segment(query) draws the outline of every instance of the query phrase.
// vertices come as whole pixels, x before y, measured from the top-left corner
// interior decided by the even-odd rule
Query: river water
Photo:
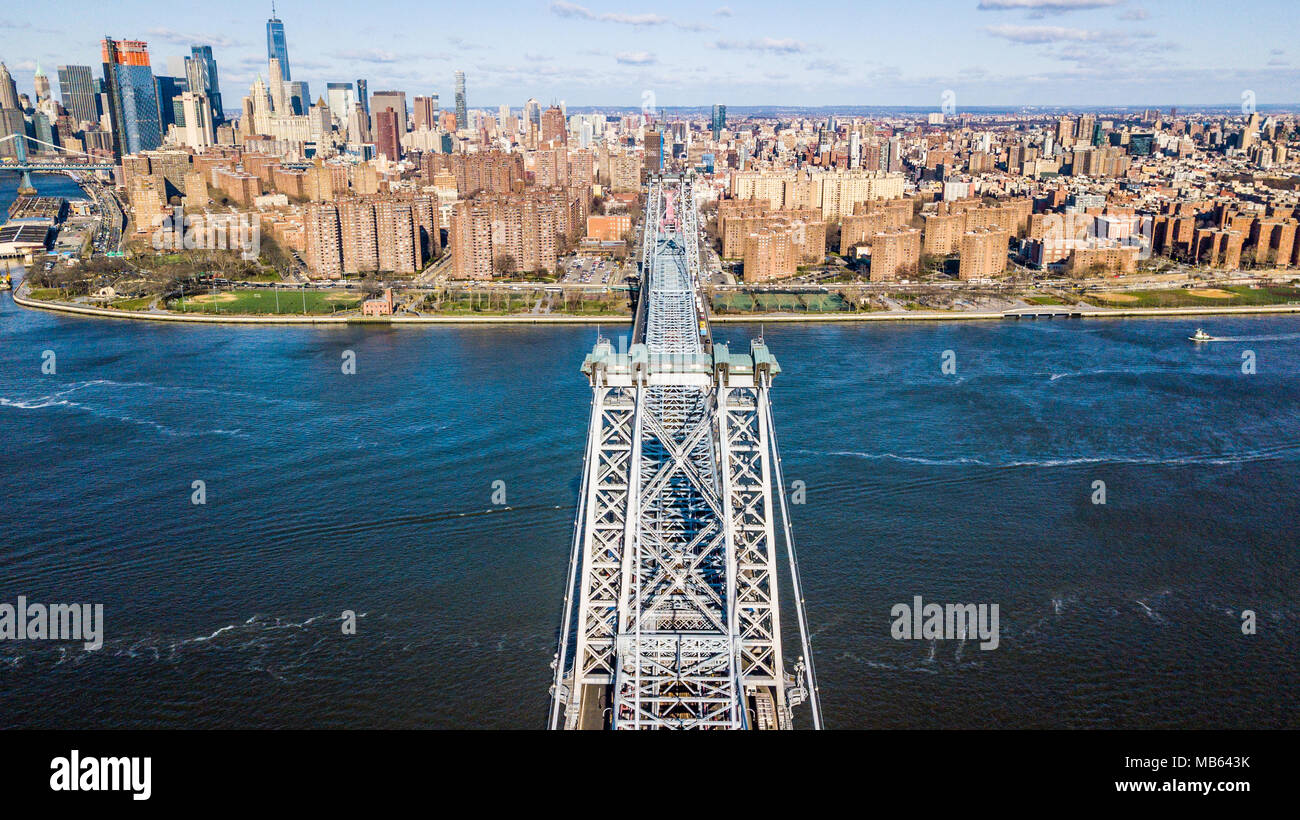
[[[103,603],[106,627],[101,650],[61,643],[0,641],[0,727],[539,727],[543,724],[591,394],[577,368],[597,331],[574,327],[277,328],[177,326],[66,317],[21,309],[0,295],[0,601]],[[1300,727],[1300,569],[1297,480],[1300,457],[1300,317],[1289,317],[945,324],[767,325],[767,343],[785,368],[772,393],[788,483],[804,481],[807,503],[791,507],[828,727]],[[1000,646],[984,652],[972,641],[893,640],[890,609],[919,595],[927,602],[999,604]],[[1195,346],[1185,338],[1199,325],[1234,341]],[[716,334],[736,346],[759,329],[731,325]],[[505,482],[509,510],[491,504],[495,481]],[[342,634],[343,612],[356,613],[356,635]],[[1254,612],[1256,634],[1242,634],[1243,610]],[[194,481],[205,482],[206,504],[192,504]],[[355,353],[356,374],[342,373],[344,351]],[[1245,350],[1254,351],[1256,373],[1241,372]],[[941,372],[945,350],[954,353],[956,374]],[[1106,504],[1093,504],[1095,481],[1105,482]],[[51,350],[57,373],[41,373]]]

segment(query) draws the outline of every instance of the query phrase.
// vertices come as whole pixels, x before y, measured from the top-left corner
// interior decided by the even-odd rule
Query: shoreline
[[[14,303],[23,308],[97,318],[125,320],[203,324],[270,325],[360,325],[386,326],[421,325],[530,324],[535,325],[594,325],[630,321],[633,316],[517,315],[491,316],[396,316],[384,317],[288,315],[236,315],[175,313],[121,310],[31,299],[19,294],[27,288],[25,282],[10,292]],[[1005,311],[891,311],[805,315],[792,314],[710,315],[709,322],[720,324],[771,323],[839,323],[921,321],[925,322],[1077,319],[1187,317],[1213,315],[1245,315],[1300,314],[1300,304],[1281,305],[1207,306],[1157,308],[1094,308],[1047,306],[1038,309],[1022,308]]]

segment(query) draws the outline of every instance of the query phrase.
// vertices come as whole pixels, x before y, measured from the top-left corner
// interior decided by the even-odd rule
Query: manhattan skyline
[[[907,6],[836,4],[804,17],[791,17],[789,5],[766,2],[690,4],[677,1],[643,6],[541,0],[500,6],[509,13],[486,15],[479,7],[445,7],[434,11],[411,2],[379,2],[359,16],[356,7],[336,2],[277,2],[275,15],[283,21],[296,80],[307,81],[317,97],[327,82],[366,77],[372,90],[391,87],[453,99],[452,72],[465,71],[469,108],[519,107],[529,97],[581,106],[638,107],[648,89],[660,107],[700,106],[723,100],[734,106],[935,106],[948,88],[960,106],[1236,105],[1245,89],[1254,91],[1261,106],[1294,104],[1297,25],[1285,4],[1271,0],[1241,4],[1239,12],[1211,20],[1175,2],[1119,0],[949,0],[923,16]],[[132,0],[108,7],[88,6],[66,21],[26,9],[0,18],[1,54],[22,92],[32,94],[32,74],[38,63],[49,74],[59,64],[98,64],[98,43],[104,35],[147,40],[157,74],[170,56],[188,54],[190,45],[210,44],[220,65],[223,91],[234,99],[266,70],[265,26],[272,4],[234,0],[213,13],[201,8],[169,10],[164,17],[153,4]]]

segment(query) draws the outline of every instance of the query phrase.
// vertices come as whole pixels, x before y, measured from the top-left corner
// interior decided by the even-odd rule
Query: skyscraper
[[[188,91],[181,94],[180,102],[181,114],[178,128],[185,144],[190,148],[199,149],[212,145],[215,141],[211,112],[211,105],[202,91]]]
[[[82,122],[97,122],[99,117],[96,101],[95,81],[90,66],[64,65],[57,68],[62,105],[79,125]]]
[[[223,123],[225,119],[219,87],[218,71],[211,45],[192,46],[192,56],[187,68],[187,77],[191,92],[203,92],[207,97],[211,110],[213,124]]]
[[[381,111],[376,111],[375,116],[376,152],[392,160],[399,160],[401,155],[400,150],[398,127],[398,115],[394,108],[387,106]]]
[[[163,140],[156,86],[150,64],[147,45],[144,41],[126,40],[118,41],[106,37],[102,42],[102,61],[115,153],[119,156],[158,148]]]
[[[187,89],[187,85],[184,78],[164,75],[156,75],[154,79],[159,109],[161,131],[165,134],[169,126],[177,123],[173,112],[177,109],[174,104]],[[201,94],[202,89],[198,89]]]
[[[51,86],[48,77],[40,67],[39,61],[37,62],[34,77],[34,88],[36,95],[36,101],[39,103],[50,98],[51,90]]]
[[[274,112],[281,115],[291,113],[288,98],[287,88],[284,79],[284,67],[280,62],[278,57],[272,56],[269,60],[268,72],[269,76],[268,86]]]
[[[0,109],[19,109],[16,85],[6,65],[0,61]]]
[[[285,84],[289,108],[294,115],[301,115],[308,113],[311,104],[309,84],[304,81],[292,81]]]
[[[712,136],[715,141],[720,140],[721,131],[726,128],[726,106],[721,104],[715,104],[712,108]]]
[[[396,116],[395,128],[399,138],[407,132],[407,108],[405,91],[378,91],[371,97],[370,106],[372,111],[371,122],[372,134],[379,134],[379,113],[391,108]]]
[[[287,42],[283,23],[275,16],[274,3],[272,3],[272,16],[267,22],[267,59],[278,58],[283,80],[287,82],[291,79],[291,75],[287,47]]]
[[[356,79],[356,101],[361,105],[363,113],[365,114],[368,122],[370,112],[370,103],[368,93],[368,85],[366,79]]]
[[[415,130],[432,130],[436,125],[436,120],[438,109],[436,97],[417,96],[413,98],[414,126]]]
[[[648,175],[656,174],[663,170],[663,133],[651,127],[645,130],[644,136],[643,179]]]
[[[543,111],[541,119],[541,140],[549,142],[567,142],[567,134],[565,118],[561,109],[554,105]]]
[[[355,99],[352,84],[345,82],[329,82],[327,88],[326,101],[334,120],[345,125]]]
[[[456,123],[458,129],[464,129],[468,127],[465,77],[464,71],[456,71],[454,76],[455,84],[455,105]]]

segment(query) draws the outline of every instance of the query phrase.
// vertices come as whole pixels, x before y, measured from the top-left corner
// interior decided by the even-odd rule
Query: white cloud
[[[180,32],[166,28],[157,27],[146,30],[146,35],[151,39],[173,44],[188,45],[209,45],[219,48],[242,46],[244,42],[236,38]]]
[[[1117,6],[1124,0],[981,0],[978,7],[981,10],[1027,10],[1045,12],[1061,12]]]
[[[637,26],[650,26],[667,24],[671,22],[669,18],[656,14],[599,13],[582,6],[562,0],[552,2],[550,8],[556,14],[563,17],[576,18]]]
[[[338,52],[338,56],[344,59],[359,62],[378,64],[389,64],[401,62],[409,58],[390,51],[379,49],[364,49],[360,50],[346,50]]]
[[[1003,24],[984,27],[984,31],[994,36],[1014,42],[1029,44],[1042,44],[1064,42],[1093,42],[1107,39],[1111,36],[1098,31],[1057,26]]]
[[[656,62],[655,56],[646,51],[640,51],[636,52],[621,52],[616,55],[616,59],[618,63],[629,65],[648,65]]]
[[[765,37],[760,39],[744,41],[720,40],[715,43],[716,48],[724,50],[745,50],[761,52],[790,54],[808,51],[808,45],[794,39]]]

